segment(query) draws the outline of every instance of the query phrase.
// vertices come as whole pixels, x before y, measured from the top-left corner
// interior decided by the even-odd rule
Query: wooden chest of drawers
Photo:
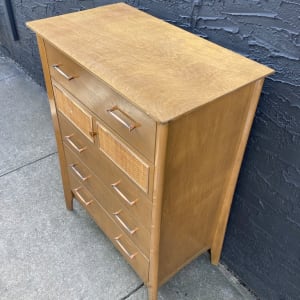
[[[124,4],[120,3],[91,10],[31,22],[27,25],[37,33],[38,42],[56,136],[67,208],[72,210],[73,196],[81,203],[149,288],[149,299],[156,299],[158,287],[194,258],[210,249],[212,263],[218,263],[233,194],[246,143],[265,76],[274,72],[268,68],[179,29]]]

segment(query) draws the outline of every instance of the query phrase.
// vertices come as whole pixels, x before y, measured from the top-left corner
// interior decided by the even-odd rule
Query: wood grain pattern
[[[47,92],[48,97],[49,101],[51,114],[55,135],[57,145],[61,174],[66,205],[67,209],[72,210],[73,208],[73,196],[70,187],[69,180],[67,172],[67,166],[64,152],[62,142],[62,138],[59,125],[54,97],[53,88],[51,82],[50,72],[49,71],[47,57],[44,40],[37,34],[37,39],[39,50],[43,71]]]
[[[173,26],[122,3],[121,3],[46,19],[28,22],[27,26],[45,38],[97,77],[101,79],[136,106],[156,120],[162,122],[166,122],[193,110],[200,106],[273,72],[273,70],[187,32]],[[62,27],[67,30],[69,34],[61,34]]]
[[[141,159],[114,136],[105,128],[101,124],[97,123],[97,127],[96,131],[99,138],[99,149],[121,169],[126,174],[139,186],[147,193],[149,185],[149,175],[150,167]]]
[[[176,271],[190,261],[190,258],[195,256],[204,250],[211,248],[214,232],[214,226],[218,219],[216,212],[223,199],[224,189],[230,175],[235,158],[237,146],[240,140],[240,132],[246,122],[248,106],[252,89],[251,84],[202,107],[198,110],[169,124],[169,132],[168,136],[162,214],[159,267],[159,283],[162,283]]]
[[[82,198],[86,201],[92,201],[87,207],[78,196],[75,196],[79,202],[89,213],[98,225],[113,243],[127,261],[133,268],[142,279],[144,282],[148,282],[148,268],[149,262],[136,246],[119,228],[114,221],[105,210],[93,197],[88,190],[83,187],[75,178],[74,176],[70,174],[70,179],[71,187],[73,191],[79,187]],[[120,241],[128,253],[135,255],[131,260],[121,247],[117,244],[115,238],[120,237]]]
[[[153,162],[154,158],[155,141],[156,123],[143,112],[137,109],[102,81],[94,76],[89,72],[73,61],[59,50],[48,43],[45,44],[51,76],[55,81],[57,86],[60,86],[61,90],[66,90],[78,99],[82,104],[99,117],[111,128],[128,143],[133,146],[148,159]],[[135,122],[139,124],[138,128],[131,131],[111,116],[107,111],[114,107],[118,107],[124,113],[132,118]],[[75,78],[71,80],[65,79],[61,74],[54,70],[51,66],[55,64],[60,65],[61,70]]]

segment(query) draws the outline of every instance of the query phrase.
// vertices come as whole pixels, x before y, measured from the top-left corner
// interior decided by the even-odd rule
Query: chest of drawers
[[[265,76],[272,74],[272,70],[148,15],[124,4],[120,3],[81,12],[30,22],[26,25],[36,32],[56,136],[67,209],[72,210],[73,197],[79,201],[149,288],[149,299],[157,299],[157,288],[181,268],[203,252],[210,250],[212,263],[216,264],[219,260],[231,203],[246,143]]]

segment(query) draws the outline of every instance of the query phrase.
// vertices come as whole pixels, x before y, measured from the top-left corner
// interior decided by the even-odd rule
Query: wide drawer
[[[118,227],[114,221],[105,210],[93,197],[84,186],[79,183],[73,176],[74,175],[69,174],[70,181],[72,192],[74,196],[86,209],[93,218],[98,225],[113,243],[115,246],[125,258],[138,274],[144,282],[148,282],[148,270],[149,262],[148,260],[135,245]]]
[[[113,90],[101,80],[95,77],[67,56],[48,43],[46,43],[47,57],[51,76],[77,98],[93,112],[97,115],[107,124],[112,128],[128,143],[136,149],[152,162],[154,161],[155,140],[156,130],[156,123],[143,112],[138,109]]]
[[[142,201],[150,201],[147,199],[151,199],[152,189],[153,165],[150,166],[149,175],[149,184],[148,195],[137,185],[103,153],[91,142],[82,135],[80,131],[67,120],[62,114],[58,113],[58,117],[65,146],[66,145],[77,153],[82,162],[90,168],[107,186],[111,187],[111,190],[119,197],[123,198],[122,194],[127,198],[130,203],[138,199]]]
[[[65,152],[70,173],[84,186],[88,189],[88,190],[101,205],[110,215],[125,233],[134,241],[147,257],[149,257],[150,239],[150,224],[143,225],[146,223],[140,218],[141,216],[134,218],[131,213],[131,208],[132,208],[139,203],[132,204],[134,205],[128,209],[121,201],[114,196],[110,190],[110,187],[106,187],[102,182],[92,171],[88,169],[72,151],[65,147]],[[143,215],[148,212],[144,211]]]

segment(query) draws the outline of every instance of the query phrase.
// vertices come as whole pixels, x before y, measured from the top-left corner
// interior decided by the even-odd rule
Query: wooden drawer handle
[[[125,200],[125,202],[131,206],[132,206],[139,201],[137,200],[139,199],[133,200],[135,201],[130,201],[123,193],[118,187],[118,186],[121,182],[121,180],[120,180],[115,183],[111,184],[112,187],[123,200]]]
[[[120,238],[123,236],[121,235],[118,236],[114,238],[114,239],[118,245],[129,258],[131,260],[138,254],[137,252],[132,254],[131,255],[128,251],[123,245],[120,241]]]
[[[82,181],[86,181],[87,179],[91,177],[91,175],[85,176],[83,176],[77,168],[76,169],[77,164],[71,164],[69,165],[72,170]]]
[[[138,229],[138,227],[134,228],[135,229],[130,229],[127,225],[121,218],[119,215],[122,211],[121,208],[120,210],[112,214],[114,215],[114,216],[126,231],[131,235],[133,235]]]
[[[90,205],[93,201],[93,199],[92,199],[88,201],[87,202],[79,192],[79,190],[82,188],[80,187],[75,189],[74,188],[73,192],[84,205],[86,206]]]
[[[70,134],[72,135],[65,136],[65,140],[78,152],[80,153],[87,149],[87,147],[86,146],[81,148],[76,145],[71,139],[74,135],[75,134]]]
[[[65,72],[60,69],[60,65],[59,64],[55,64],[51,66],[61,75],[66,79],[69,81],[75,78],[74,76],[70,76],[65,73]]]
[[[118,106],[115,106],[107,110],[108,113],[124,126],[131,132],[132,131],[136,128],[140,126],[138,123],[137,123],[129,116],[121,110],[120,110]],[[133,122],[131,123],[129,123],[127,122],[115,113],[115,111],[119,111],[121,113],[127,118]]]

